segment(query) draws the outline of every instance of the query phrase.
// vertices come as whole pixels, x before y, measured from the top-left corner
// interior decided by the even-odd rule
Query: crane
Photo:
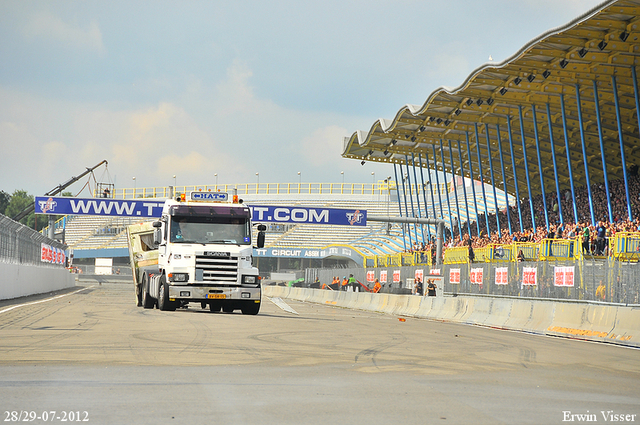
[[[86,168],[86,170],[77,176],[71,178],[66,182],[57,186],[53,189],[43,195],[45,196],[54,196],[60,193],[65,189],[94,170],[100,166],[104,164],[108,164],[107,160],[103,160],[95,166],[90,168]],[[17,222],[35,210],[35,202],[32,202],[19,213],[15,216],[11,218]]]

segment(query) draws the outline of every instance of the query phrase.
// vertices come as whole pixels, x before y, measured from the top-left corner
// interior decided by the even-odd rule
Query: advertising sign
[[[424,282],[424,270],[422,269],[416,269],[415,271],[414,278],[416,279],[420,279],[420,281]]]
[[[35,214],[75,215],[119,216],[149,218],[160,218],[165,200],[152,199],[136,200],[124,200],[93,198],[51,197],[35,197]]]
[[[35,214],[77,215],[118,216],[148,218],[160,218],[165,199],[155,199],[151,198],[131,200],[125,200],[94,198],[55,197],[35,197]],[[252,221],[257,222],[298,223],[307,223],[331,225],[366,226],[367,210],[354,209],[316,208],[277,206],[269,206],[247,205],[252,211]],[[227,193],[209,192],[193,192],[191,196],[199,200],[220,201],[226,199]]]
[[[56,264],[65,264],[66,256],[64,251],[60,249],[51,246],[41,242],[41,262]]]
[[[574,266],[569,266],[567,267],[554,267],[554,286],[561,287],[574,287]]]
[[[368,282],[374,282],[375,280],[375,271],[367,271],[366,276],[367,283]]]
[[[537,285],[537,268],[533,267],[523,267],[523,276],[522,285],[527,286],[533,286]]]
[[[449,283],[452,284],[460,284],[460,270],[459,268],[453,269],[454,268],[450,269]]]
[[[399,283],[400,281],[401,276],[400,275],[400,270],[394,270],[393,273],[393,283]]]
[[[387,281],[387,272],[386,270],[382,270],[381,272],[380,270],[380,277],[379,279],[380,283],[386,283]]]
[[[495,284],[498,285],[507,285],[508,283],[508,268],[506,267],[495,268]]]
[[[470,274],[470,278],[471,284],[475,284],[482,285],[483,283],[483,269],[481,268],[472,268]]]
[[[323,208],[316,208],[276,206],[264,206],[250,205],[252,212],[252,221],[257,222],[299,223],[306,223],[335,225],[366,226],[366,220],[367,214],[366,210],[343,209]]]

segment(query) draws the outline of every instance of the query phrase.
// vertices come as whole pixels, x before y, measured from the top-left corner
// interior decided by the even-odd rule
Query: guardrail
[[[397,190],[396,186],[392,183],[391,187],[383,182],[376,183],[257,183],[235,184],[195,185],[176,186],[173,193],[184,193],[195,191],[232,192],[235,188],[239,195],[286,195],[290,194],[307,195],[327,194],[336,195],[373,195],[388,196],[391,190]],[[170,186],[158,187],[126,188],[114,190],[112,197],[116,199],[149,198],[167,198],[171,193]],[[446,184],[441,184],[439,188],[441,196],[447,196],[450,187]],[[412,184],[411,193],[416,193],[421,189],[421,185]],[[94,197],[101,197],[102,193],[95,193]]]
[[[455,247],[445,248],[443,264],[489,263],[504,263],[526,261],[547,261],[578,260],[583,258],[612,259],[625,262],[640,262],[640,232],[625,232],[616,234],[609,239],[607,255],[595,255],[583,253],[579,237],[568,239],[545,239],[539,242],[515,242],[511,244],[491,244],[481,248],[473,248],[473,261],[470,260],[468,247]],[[409,254],[405,253],[388,255],[380,255],[373,257],[366,257],[366,264],[373,267],[432,265],[432,259],[429,251],[420,251]]]
[[[0,214],[0,262],[13,263],[17,264],[48,265],[55,267],[61,267],[65,266],[54,261],[47,261],[43,260],[43,245],[61,250],[65,250],[66,246],[60,242],[48,238],[40,233],[5,216]]]

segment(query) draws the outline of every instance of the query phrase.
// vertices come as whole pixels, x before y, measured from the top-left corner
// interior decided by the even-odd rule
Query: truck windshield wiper
[[[238,243],[234,240],[224,239],[220,239],[222,240],[209,240],[208,243],[227,243],[236,244]]]

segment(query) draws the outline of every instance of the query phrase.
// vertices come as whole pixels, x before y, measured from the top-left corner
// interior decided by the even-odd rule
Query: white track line
[[[56,299],[75,294],[84,290],[94,287],[96,285],[94,285],[69,293],[60,295],[50,298],[32,302],[28,303],[15,305],[0,311],[0,314],[7,312],[16,308],[21,307],[37,304],[50,301]]]
[[[272,297],[267,297],[271,302],[283,310],[290,313],[295,314],[299,314],[294,309],[287,304],[279,297],[275,297],[271,298]]]

